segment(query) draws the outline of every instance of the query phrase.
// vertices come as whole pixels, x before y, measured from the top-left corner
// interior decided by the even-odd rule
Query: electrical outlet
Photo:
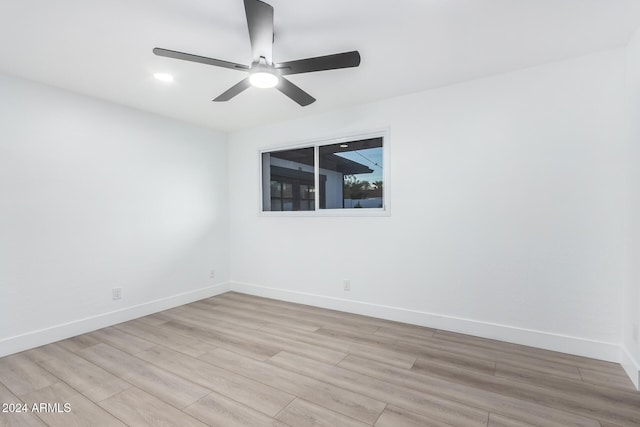
[[[632,337],[634,341],[634,342],[638,343],[638,324],[633,324],[632,329]]]
[[[112,298],[113,300],[117,300],[122,298],[122,288],[118,288],[120,287],[116,288],[113,288],[112,291]]]
[[[216,271],[214,270],[210,270],[210,279],[214,279],[216,275]]]
[[[343,287],[344,291],[350,291],[350,280],[346,279],[344,279],[343,282]]]

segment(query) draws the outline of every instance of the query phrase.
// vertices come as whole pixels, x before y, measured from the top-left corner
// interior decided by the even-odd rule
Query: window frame
[[[323,138],[289,144],[265,147],[258,149],[258,162],[259,166],[258,183],[258,215],[266,217],[303,217],[307,216],[312,217],[367,217],[390,216],[390,158],[389,154],[390,140],[390,131],[387,127],[383,129],[373,130],[332,137]],[[382,148],[383,182],[383,206],[379,208],[320,208],[320,191],[315,191],[315,209],[302,211],[263,211],[264,194],[263,185],[264,174],[263,165],[263,154],[286,150],[309,148],[314,148],[314,189],[320,189],[319,147],[324,146],[351,142],[361,140],[380,137],[383,139]]]

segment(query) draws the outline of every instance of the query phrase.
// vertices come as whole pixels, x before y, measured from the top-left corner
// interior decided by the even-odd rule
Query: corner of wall
[[[630,351],[623,345],[621,348],[620,362],[625,371],[637,389],[640,390],[640,361],[635,360]]]
[[[165,310],[224,293],[230,290],[230,284],[226,282],[211,286],[132,306],[67,323],[61,324],[0,340],[0,357],[5,356],[79,335]]]

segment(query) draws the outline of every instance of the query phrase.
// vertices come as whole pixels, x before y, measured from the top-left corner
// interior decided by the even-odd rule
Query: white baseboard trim
[[[637,389],[640,390],[640,361],[635,360],[635,359],[624,345],[621,348],[620,362],[625,371]]]
[[[232,291],[364,315],[466,334],[609,361],[621,363],[636,387],[640,384],[640,365],[627,350],[616,344],[480,321],[390,306],[357,301],[238,282],[228,282],[175,295],[58,325],[7,338],[0,341],[0,357],[12,354],[130,320],[227,292]]]
[[[0,357],[12,354],[64,339],[151,314],[220,294],[230,290],[230,284],[227,282],[162,298],[144,303],[58,325],[7,338],[0,341]]]
[[[603,342],[576,337],[474,320],[396,307],[325,296],[257,285],[247,283],[231,282],[231,290],[242,293],[309,305],[375,317],[439,329],[540,348],[581,356],[619,363],[620,359],[620,348],[618,344]]]

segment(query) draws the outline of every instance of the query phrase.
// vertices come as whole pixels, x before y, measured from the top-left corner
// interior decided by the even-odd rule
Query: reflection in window
[[[381,209],[385,207],[384,199],[383,136],[378,136],[363,139],[302,148],[267,152],[262,152],[262,169],[263,211],[313,211],[317,209]],[[316,166],[316,155],[319,162]]]
[[[263,182],[271,182],[268,188],[270,195],[263,194],[263,209],[265,211],[292,211],[311,210],[315,209],[314,203],[315,199],[314,192],[314,147],[300,149],[276,151],[262,154],[263,172],[268,174],[268,181],[263,175]],[[263,193],[266,193],[265,189],[263,183]]]
[[[331,209],[354,208],[383,208],[383,160],[382,137],[381,137],[322,146],[319,147],[319,165],[321,173],[327,174],[327,181],[326,202],[321,208]]]

